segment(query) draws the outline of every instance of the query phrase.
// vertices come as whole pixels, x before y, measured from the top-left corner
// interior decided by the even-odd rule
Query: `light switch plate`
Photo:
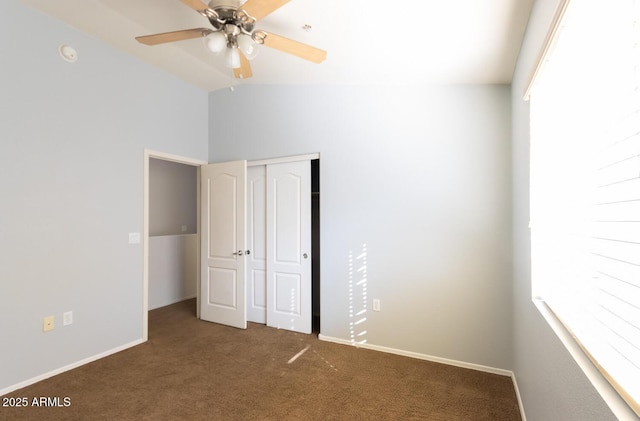
[[[141,236],[139,232],[132,232],[130,233],[129,234],[129,241],[128,239],[129,244],[139,244],[141,241]]]
[[[73,322],[73,313],[72,311],[68,311],[63,313],[63,326],[67,326],[72,324]]]

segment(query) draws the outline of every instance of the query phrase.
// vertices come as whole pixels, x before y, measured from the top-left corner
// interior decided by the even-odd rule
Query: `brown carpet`
[[[149,312],[149,342],[10,393],[4,397],[27,397],[31,405],[34,397],[60,397],[60,405],[71,403],[68,407],[0,408],[0,420],[367,420],[521,420],[511,378],[348,346],[319,341],[315,335],[307,335],[251,324],[246,331],[200,321],[195,318],[195,299]],[[287,362],[308,346],[308,350],[292,362]]]

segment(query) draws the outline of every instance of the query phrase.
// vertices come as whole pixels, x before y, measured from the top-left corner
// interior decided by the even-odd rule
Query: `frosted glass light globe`
[[[204,40],[206,46],[213,54],[218,54],[225,48],[227,44],[227,40],[225,35],[221,32],[213,32],[205,37]]]
[[[249,36],[245,34],[240,34],[237,39],[238,46],[248,60],[255,58],[258,52],[258,44]]]
[[[234,48],[227,48],[224,53],[225,66],[229,68],[235,69],[240,67],[240,57],[239,52],[237,48],[233,47]]]

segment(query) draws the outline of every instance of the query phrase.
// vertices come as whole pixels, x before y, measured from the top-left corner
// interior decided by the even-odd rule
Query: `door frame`
[[[253,166],[275,164],[300,161],[313,160],[320,159],[320,153],[313,153],[309,154],[296,155],[276,158],[265,159],[259,160],[247,161],[247,167]]]
[[[247,167],[260,166],[268,166],[274,164],[290,163],[292,162],[320,160],[320,153],[310,153],[308,154],[294,155],[275,158],[264,159],[260,160],[247,161]],[[310,280],[311,284],[311,330],[313,333],[314,324],[313,301],[314,303],[313,282],[313,265],[311,268]],[[310,254],[313,247],[313,235],[311,232],[311,245]],[[313,222],[311,225],[311,231],[313,231]],[[267,322],[265,318],[265,326]]]
[[[143,223],[143,289],[142,294],[143,298],[142,309],[142,337],[143,341],[148,341],[148,317],[149,273],[149,183],[150,179],[149,174],[150,158],[190,165],[197,168],[197,201],[196,205],[197,211],[197,255],[196,288],[200,288],[200,200],[200,166],[209,163],[206,161],[148,149],[144,149],[144,191],[143,196],[144,200]],[[197,294],[198,301],[201,294]],[[199,302],[197,308],[199,313]]]

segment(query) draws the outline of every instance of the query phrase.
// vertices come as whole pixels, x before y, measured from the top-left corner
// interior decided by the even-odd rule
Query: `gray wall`
[[[616,419],[531,301],[529,218],[529,113],[528,102],[522,101],[527,81],[536,63],[559,0],[537,0],[534,6],[512,84],[513,148],[514,292],[513,300],[514,314],[514,369],[528,421],[585,421],[590,420],[599,421]]]
[[[201,159],[207,158],[207,94],[176,80],[73,29],[26,7],[16,0],[3,0],[0,4],[0,53],[3,57],[0,74],[0,207],[0,330],[2,337],[0,352],[0,390],[142,339],[142,281],[143,259],[142,244],[128,245],[128,232],[143,232],[143,188],[144,148]],[[63,42],[78,49],[79,61],[73,64],[63,61],[56,50]],[[42,333],[42,317],[55,315],[56,325],[54,332]],[[74,311],[74,324],[62,327],[62,312]]]
[[[187,234],[185,235],[174,235],[154,236],[149,238],[149,264],[148,287],[148,309],[150,310],[169,305],[187,299],[196,297],[197,289],[197,258],[199,237],[195,234]]]
[[[188,234],[197,234],[197,167],[159,159],[150,159],[149,172],[149,236]],[[182,231],[182,225],[187,227],[186,231]]]
[[[208,95],[210,113],[207,117],[207,95],[22,5],[16,0],[0,1],[0,52],[4,58],[0,71],[0,213],[0,385],[2,389],[142,339],[142,245],[127,245],[128,232],[142,232],[143,204],[143,148],[147,148],[205,160],[255,159],[311,152],[321,152],[322,204],[322,333],[328,336],[348,339],[348,255],[367,245],[368,297],[382,299],[382,312],[367,312],[368,343],[515,370],[529,420],[612,420],[613,416],[530,302],[528,206],[528,105],[520,98],[558,0],[537,0],[511,90],[503,86],[434,88],[416,87],[238,87],[235,92],[221,91]],[[57,46],[66,42],[78,48],[80,60],[72,65],[58,58]],[[56,330],[42,334],[42,316],[56,315]],[[61,327],[61,314],[73,309],[74,325]],[[512,241],[515,282],[510,276]]]
[[[349,255],[357,256],[367,244],[367,293],[369,297],[365,339],[371,344],[505,369],[511,369],[511,272],[510,121],[509,86],[410,87],[354,86],[239,86],[234,92],[218,91],[210,94],[210,161],[266,158],[320,152],[321,206],[321,334],[334,338],[350,340],[349,293]],[[371,298],[380,298],[382,311],[371,312]]]

